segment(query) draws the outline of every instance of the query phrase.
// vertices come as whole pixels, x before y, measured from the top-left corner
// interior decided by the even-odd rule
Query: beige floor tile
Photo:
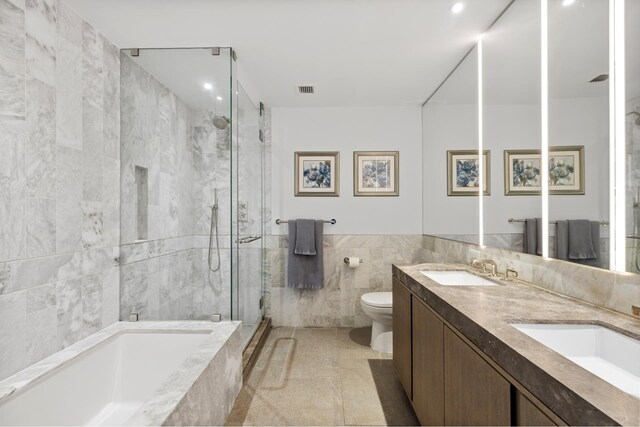
[[[342,359],[340,363],[340,372],[342,384],[345,420],[346,425],[418,425],[414,413],[398,379],[391,360]]]
[[[370,328],[279,328],[271,338],[271,344],[264,348],[252,372],[247,379],[227,421],[228,425],[353,425],[416,425],[417,421],[409,402],[398,380],[390,356],[370,350],[367,343]],[[288,346],[282,340],[291,341]]]
[[[371,332],[371,327],[362,327],[360,328],[338,328],[337,332],[338,342],[338,346],[341,348],[370,348]]]
[[[288,379],[282,387],[274,389],[264,389],[260,388],[251,393],[246,390],[238,400],[227,422],[228,425],[344,425],[341,390],[339,381],[324,378],[311,381],[304,379]]]
[[[266,342],[265,343],[264,348],[275,347],[287,347],[291,345],[292,341],[293,335],[295,328],[291,327],[273,327],[270,332]]]
[[[307,351],[299,348],[291,351],[284,370],[284,376],[287,378],[330,378],[339,379],[338,359],[338,355],[335,353]]]

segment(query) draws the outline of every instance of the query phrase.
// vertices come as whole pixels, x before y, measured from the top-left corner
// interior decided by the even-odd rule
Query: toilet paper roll
[[[348,258],[349,262],[349,268],[355,268],[359,267],[360,263],[360,258],[356,257],[350,257]]]

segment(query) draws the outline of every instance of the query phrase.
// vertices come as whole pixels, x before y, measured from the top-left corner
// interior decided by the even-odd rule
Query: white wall
[[[424,234],[477,234],[477,201],[475,197],[446,197],[446,150],[477,148],[477,121],[473,115],[478,113],[475,105],[436,105],[423,108],[424,133],[423,137],[425,177],[423,189],[424,213]],[[550,101],[549,142],[551,146],[574,145],[585,145],[585,155],[586,195],[551,196],[549,207],[550,219],[574,219],[581,218],[600,220],[608,218],[608,98],[581,98]],[[522,224],[508,224],[508,218],[528,218],[541,216],[541,201],[539,196],[504,196],[504,167],[503,152],[507,149],[534,149],[540,147],[540,107],[536,105],[484,105],[484,148],[491,150],[491,196],[485,197],[484,228],[485,234],[511,233],[522,233]],[[556,233],[552,226],[551,233]]]
[[[422,216],[422,172],[421,111],[420,106],[408,107],[318,108],[273,108],[272,113],[272,218],[290,219],[305,218],[337,219],[337,225],[328,225],[325,229],[326,234],[422,234],[421,220]],[[399,197],[353,197],[353,151],[400,151]],[[294,151],[340,151],[340,197],[294,197]],[[274,226],[274,234],[287,234],[287,226]]]

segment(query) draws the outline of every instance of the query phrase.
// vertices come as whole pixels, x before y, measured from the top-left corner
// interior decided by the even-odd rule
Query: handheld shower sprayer
[[[208,257],[208,266],[210,271],[214,272],[219,271],[221,264],[218,228],[218,216],[219,208],[217,194],[217,189],[214,189],[214,197],[213,204],[211,207],[211,214],[210,235]],[[215,237],[217,260],[217,264],[213,267],[212,257],[213,253],[213,249],[214,229],[215,231]]]

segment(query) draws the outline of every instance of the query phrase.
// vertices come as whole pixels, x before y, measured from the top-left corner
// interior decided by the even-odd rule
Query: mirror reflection
[[[613,264],[610,210],[616,196],[611,190],[610,167],[610,21],[608,0],[547,0],[548,72],[548,128],[549,158],[548,247],[543,247],[541,160],[542,137],[541,56],[541,0],[515,0],[483,36],[480,49],[476,45],[423,107],[423,141],[425,168],[424,233],[477,244],[481,235],[486,246],[551,257],[569,262],[607,269]],[[625,5],[626,73],[626,155],[624,167],[626,172],[626,271],[640,274],[640,26],[640,1],[626,1]],[[480,201],[479,141],[478,125],[481,124],[485,163],[484,196]],[[482,74],[482,87],[478,87],[479,62]],[[478,90],[482,92],[482,106],[478,102]],[[482,206],[482,215],[475,211]]]
[[[479,187],[478,166],[478,79],[477,75],[478,51],[475,47],[459,65],[451,75],[423,107],[423,126],[424,180],[424,208],[423,233],[477,244],[479,231],[478,212],[479,207],[477,193]],[[491,191],[488,187],[486,193]]]
[[[627,1],[625,7],[626,53],[626,184],[626,216],[627,220],[626,229],[627,238],[626,243],[626,264],[628,272],[640,273],[640,29],[637,24],[640,19],[640,1]]]
[[[548,27],[549,49],[548,55],[549,127],[549,256],[571,262],[609,269],[609,118],[609,0],[580,0],[567,5],[561,0],[551,0],[548,4]]]
[[[483,99],[484,145],[491,153],[494,166],[491,171],[491,180],[495,190],[491,196],[484,199],[484,221],[485,245],[542,256],[542,239],[540,221],[542,209],[540,186],[541,99],[540,90],[540,2],[536,0],[516,0],[500,19],[483,37]]]

